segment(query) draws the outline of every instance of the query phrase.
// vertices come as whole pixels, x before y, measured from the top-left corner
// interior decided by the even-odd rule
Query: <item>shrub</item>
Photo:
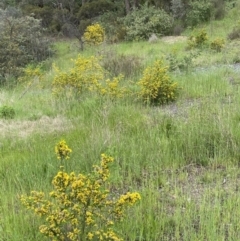
[[[169,34],[171,30],[173,25],[173,18],[169,15],[163,10],[156,9],[156,8],[152,6],[148,7],[145,3],[140,9],[136,9],[127,15],[123,20],[124,25],[126,30],[126,39],[131,41],[136,40],[145,40],[149,38],[153,33],[160,35],[164,35]]]
[[[148,67],[144,70],[143,77],[138,83],[141,87],[140,96],[146,103],[153,104],[164,104],[175,100],[176,99],[178,90],[177,83],[173,83],[170,79],[170,78],[167,72],[168,68],[164,66],[162,61],[157,60],[152,66]]]
[[[102,26],[100,24],[96,23],[95,24],[89,25],[86,29],[83,36],[86,43],[90,44],[95,45],[101,44],[104,40],[104,30]]]
[[[96,57],[85,58],[85,57],[80,56],[74,61],[74,66],[67,72],[62,72],[57,68],[55,67],[57,74],[54,78],[52,85],[53,89],[53,93],[58,95],[62,93],[67,94],[74,94],[78,96],[84,93],[90,92],[98,94],[105,96],[109,96],[110,98],[117,97],[115,98],[122,97],[126,91],[124,87],[120,87],[120,82],[122,78],[121,76],[114,77],[113,79],[105,79],[105,72],[101,65]]]
[[[27,65],[29,66],[25,66],[27,67],[23,69],[23,76],[22,76],[19,78],[18,79],[19,82],[29,82],[31,83],[34,79],[35,78],[39,78],[37,79],[42,80],[43,78],[43,72],[41,68],[41,65],[33,66],[35,65]]]
[[[10,106],[6,105],[5,105],[1,107],[0,110],[0,117],[6,119],[12,119],[14,118],[16,113],[15,112],[14,108]]]
[[[73,66],[68,72],[64,72],[60,71],[57,67],[55,67],[56,75],[54,78],[52,85],[53,89],[53,93],[58,94],[65,92],[75,93],[75,94],[79,95],[90,90],[94,90],[99,87],[99,80],[104,80],[104,72],[98,61],[99,60],[95,57],[86,58],[79,55],[77,59],[73,61]]]
[[[140,195],[136,192],[132,193],[128,192],[117,198],[114,193],[110,195],[110,191],[106,187],[110,185],[108,179],[110,175],[109,166],[115,159],[102,153],[100,166],[93,166],[93,171],[88,174],[75,174],[75,172],[67,173],[62,166],[59,171],[52,181],[53,189],[49,194],[48,199],[43,192],[32,191],[30,196],[21,196],[21,200],[23,204],[37,215],[44,218],[44,224],[39,227],[41,233],[52,240],[61,240],[84,241],[89,240],[122,241],[123,239],[119,237],[117,233],[114,229],[115,222],[121,221],[124,217],[128,206],[131,206],[141,199]],[[65,141],[61,141],[55,148],[56,154],[62,165],[64,160],[69,158],[71,150],[67,145]]]
[[[3,81],[8,76],[19,76],[23,67],[28,64],[32,62],[36,62],[44,60],[52,54],[50,47],[50,43],[43,35],[43,31],[40,20],[35,19],[29,16],[22,16],[18,10],[10,8],[12,9],[0,10],[0,53],[1,51],[0,60],[0,77]]]
[[[188,42],[188,47],[189,49],[196,48],[201,48],[207,44],[208,37],[207,33],[205,29],[202,29],[196,32],[192,35],[189,37]]]
[[[210,43],[211,50],[212,49],[218,52],[221,52],[222,48],[223,48],[225,43],[224,39],[218,38],[214,40]]]
[[[122,98],[128,92],[126,88],[124,87],[120,87],[120,83],[124,76],[120,75],[116,77],[115,77],[112,79],[108,79],[104,81],[101,85],[99,89],[99,93],[104,96],[106,96],[111,99],[113,100],[117,98]]]
[[[42,88],[43,86],[43,70],[40,68],[43,66],[39,65],[36,66],[32,65],[28,65],[27,67],[23,69],[23,74],[19,79],[18,77],[18,82],[23,83],[26,85],[26,88],[19,98],[20,100],[33,86],[36,87]]]
[[[189,26],[193,27],[203,22],[209,21],[211,17],[212,4],[208,1],[202,0],[200,1],[190,1],[189,4],[189,8],[186,14],[186,25]]]

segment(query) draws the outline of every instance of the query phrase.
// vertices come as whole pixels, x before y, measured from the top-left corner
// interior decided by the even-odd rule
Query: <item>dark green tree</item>
[[[20,11],[14,8],[8,8],[4,10],[0,9],[0,53],[1,51],[0,60],[0,76],[1,82],[4,82],[7,76],[17,76],[21,73],[21,68],[28,64],[32,62],[36,62],[41,61],[47,58],[51,53],[50,46],[50,42],[45,38],[43,34],[43,30],[41,25],[41,21],[34,18],[30,16],[23,16]]]

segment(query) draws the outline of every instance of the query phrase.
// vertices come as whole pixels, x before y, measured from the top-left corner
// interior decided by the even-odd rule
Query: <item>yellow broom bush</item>
[[[88,174],[76,174],[75,172],[67,173],[62,166],[52,181],[53,189],[48,195],[43,192],[32,191],[29,196],[21,196],[22,203],[29,209],[42,218],[43,223],[39,228],[41,233],[53,241],[64,241],[68,240],[75,241],[99,240],[108,241],[123,241],[114,227],[115,223],[124,219],[128,207],[133,205],[141,199],[140,194],[136,192],[128,192],[117,198],[106,188],[110,174],[109,168],[109,164],[115,160],[111,157],[104,154],[101,155],[101,162],[99,166],[95,165],[92,172]],[[54,149],[62,164],[64,160],[68,159],[72,150],[67,145],[65,141],[61,141]]]
[[[84,93],[91,92],[99,95],[106,96],[112,99],[119,98],[123,97],[126,92],[126,88],[121,86],[120,83],[124,77],[121,75],[117,76],[112,79],[105,79],[106,72],[100,64],[98,58],[93,56],[91,57],[85,57],[78,55],[77,59],[73,60],[74,65],[69,71],[63,72],[55,66],[54,67],[56,74],[53,80],[52,86],[54,95],[67,94],[73,94],[79,96]]]
[[[162,61],[157,60],[152,66],[147,67],[144,71],[142,79],[138,82],[138,83],[141,88],[139,95],[144,101],[145,102],[149,104],[164,104],[175,100],[177,96],[178,88],[177,83],[174,83],[170,78],[168,74],[168,67],[164,66]]]
[[[89,25],[86,29],[83,36],[84,37],[84,41],[88,44],[93,45],[97,45],[101,44],[104,40],[105,33],[103,27],[98,23],[94,23],[96,24]]]

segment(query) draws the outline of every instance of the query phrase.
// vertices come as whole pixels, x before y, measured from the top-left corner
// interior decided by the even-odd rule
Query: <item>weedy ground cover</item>
[[[118,196],[135,191],[140,193],[141,201],[130,209],[121,223],[117,224],[116,229],[123,239],[133,241],[186,240],[240,240],[239,225],[239,192],[240,108],[239,77],[237,59],[239,44],[238,40],[229,41],[227,37],[234,23],[233,16],[237,17],[236,12],[223,21],[212,22],[204,27],[210,39],[225,38],[225,45],[220,52],[214,51],[206,46],[202,49],[193,49],[194,55],[187,50],[187,41],[172,44],[162,41],[152,44],[147,42],[125,43],[112,46],[103,45],[89,48],[81,53],[77,51],[78,47],[75,43],[65,41],[56,43],[57,56],[44,64],[43,71],[43,82],[28,88],[27,82],[21,83],[14,89],[2,88],[0,94],[1,106],[11,106],[16,113],[12,119],[0,119],[0,156],[0,177],[2,194],[0,198],[0,240],[20,241],[24,240],[45,240],[38,228],[43,223],[21,205],[20,195],[28,195],[33,190],[43,190],[48,194],[52,189],[51,183],[58,170],[59,164],[54,157],[54,146],[61,139],[65,139],[74,151],[71,156],[71,161],[67,162],[66,169],[81,173],[89,173],[102,152],[115,158],[109,178],[110,184],[108,188],[113,196]],[[115,100],[86,92],[80,98],[72,95],[63,95],[57,98],[52,95],[52,85],[55,75],[52,62],[62,71],[69,71],[73,66],[71,59],[76,59],[79,53],[87,58],[93,55],[98,56],[110,48],[118,54],[137,56],[141,63],[138,74],[135,70],[123,79],[123,84],[136,93],[140,88],[135,84],[140,80],[144,69],[159,59],[168,66],[169,62],[168,54],[171,53],[177,60],[175,67],[183,66],[184,57],[191,58],[191,68],[173,68],[168,74],[181,88],[177,100],[166,105],[146,105],[138,97],[130,95]],[[238,6],[234,11],[240,10]],[[185,34],[191,36],[190,32]]]

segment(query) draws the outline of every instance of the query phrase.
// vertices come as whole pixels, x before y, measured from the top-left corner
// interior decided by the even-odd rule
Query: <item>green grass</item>
[[[233,63],[238,53],[239,41],[227,42],[223,52],[217,53],[204,49],[193,59],[191,68],[169,73],[172,79],[180,84],[181,89],[179,97],[175,103],[163,106],[146,106],[138,99],[130,97],[122,100],[115,101],[86,94],[80,99],[69,97],[56,98],[52,96],[50,87],[55,74],[51,63],[66,71],[72,66],[71,59],[80,54],[85,56],[96,55],[110,49],[120,54],[135,55],[141,59],[143,66],[149,65],[156,59],[162,59],[168,63],[166,57],[169,52],[176,53],[180,59],[189,53],[186,49],[186,42],[171,44],[161,41],[152,45],[148,42],[124,43],[113,46],[104,46],[78,51],[76,43],[64,41],[56,43],[57,56],[45,63],[44,85],[40,88],[37,84],[26,90],[26,85],[18,85],[15,89],[2,88],[0,92],[0,106],[11,105],[17,114],[13,120],[0,120],[0,177],[2,194],[0,198],[0,240],[23,241],[38,241],[47,240],[38,232],[38,227],[42,222],[23,207],[19,200],[20,195],[27,194],[32,190],[47,192],[51,190],[51,180],[57,172],[60,164],[54,153],[54,145],[63,138],[73,150],[71,158],[67,163],[67,170],[86,173],[90,171],[93,164],[98,164],[101,152],[112,155],[115,159],[110,175],[111,188],[120,194],[130,191],[138,191],[142,197],[141,202],[132,208],[122,223],[116,227],[125,240],[134,241],[164,241],[177,240],[181,241],[226,240],[239,240],[239,196],[240,120],[239,74],[227,65]],[[235,20],[231,16],[224,20],[213,22],[206,27],[211,38],[227,36]],[[135,84],[143,72],[140,68],[138,73],[124,80],[125,84],[137,91]]]

